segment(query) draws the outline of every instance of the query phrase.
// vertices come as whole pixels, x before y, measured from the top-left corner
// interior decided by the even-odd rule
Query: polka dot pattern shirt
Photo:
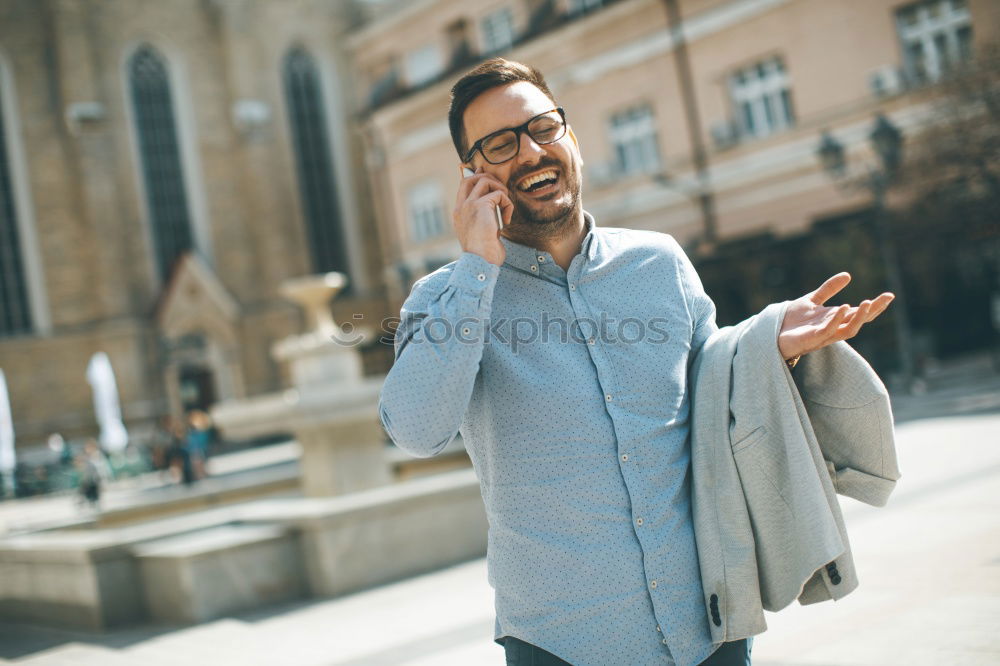
[[[687,257],[672,236],[654,232],[598,227],[586,212],[587,235],[566,272],[547,253],[503,239],[507,255],[499,267],[470,252],[417,282],[403,306],[395,340],[396,361],[383,386],[379,409],[383,425],[398,447],[417,457],[434,456],[460,432],[477,473],[489,521],[488,575],[495,592],[495,640],[511,635],[540,647],[577,666],[593,664],[698,664],[712,653],[707,603],[702,590],[691,511],[688,368],[693,355],[715,328],[714,309]]]

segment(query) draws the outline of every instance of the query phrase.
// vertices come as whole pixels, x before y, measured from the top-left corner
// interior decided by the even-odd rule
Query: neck
[[[586,223],[581,206],[578,211],[572,214],[566,225],[562,226],[556,235],[544,237],[520,238],[514,233],[503,232],[504,236],[515,242],[547,252],[553,257],[553,261],[565,271],[567,271],[572,260],[580,251],[583,239],[586,235]]]

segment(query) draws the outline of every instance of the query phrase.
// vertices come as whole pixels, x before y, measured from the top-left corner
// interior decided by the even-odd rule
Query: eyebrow
[[[473,146],[476,142],[498,133],[514,129],[521,126],[535,118],[547,114],[555,109],[547,109],[547,110],[534,113],[523,121],[514,125],[507,126],[488,133],[471,143]]]

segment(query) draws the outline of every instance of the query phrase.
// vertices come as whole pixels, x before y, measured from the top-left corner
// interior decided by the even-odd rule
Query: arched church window
[[[32,323],[21,241],[18,225],[18,213],[15,199],[7,132],[14,132],[15,128],[9,127],[3,113],[5,96],[10,91],[4,90],[4,78],[0,75],[0,335],[14,335],[32,332]]]
[[[347,272],[346,254],[343,240],[342,225],[327,125],[319,74],[314,60],[304,49],[295,47],[285,55],[282,69],[284,90],[290,123],[300,196],[314,270],[318,272],[333,271]]]
[[[151,227],[158,273],[163,280],[167,279],[174,264],[181,254],[193,246],[193,239],[170,83],[166,63],[162,56],[150,46],[142,46],[130,57],[128,63],[129,84],[147,206]]]

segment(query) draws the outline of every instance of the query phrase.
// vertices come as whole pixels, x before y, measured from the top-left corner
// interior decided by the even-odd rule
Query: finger
[[[846,272],[841,272],[829,278],[818,288],[807,296],[815,305],[822,305],[834,295],[840,291],[850,282],[851,278],[850,274]]]
[[[461,178],[458,192],[457,203],[459,205],[466,200],[471,189],[477,181],[476,176],[466,176],[464,172],[465,165],[461,164],[459,166]]]
[[[477,198],[482,196],[491,191],[500,191],[507,195],[509,194],[506,186],[493,176],[488,174],[481,174],[476,176],[476,182],[470,195],[470,198]]]
[[[468,200],[477,200],[488,194],[491,190],[491,185],[489,181],[484,179],[479,179],[474,185],[468,196]]]
[[[827,338],[835,336],[838,328],[850,312],[851,308],[845,304],[833,310],[833,314],[827,322],[820,328],[820,336]]]
[[[500,205],[502,217],[503,218],[505,227],[509,225],[514,211],[514,206],[510,198],[505,193],[501,199]]]
[[[481,178],[487,181],[490,185],[491,189],[499,190],[509,195],[509,192],[507,186],[495,176],[491,174],[485,174],[485,173],[481,175]]]
[[[887,292],[877,297],[874,301],[868,316],[866,323],[872,321],[886,310],[889,305],[895,298],[894,294]]]
[[[854,337],[867,320],[867,317],[872,306],[872,301],[866,299],[858,307],[851,318],[845,322],[839,329],[837,333],[837,337],[842,340]]]

